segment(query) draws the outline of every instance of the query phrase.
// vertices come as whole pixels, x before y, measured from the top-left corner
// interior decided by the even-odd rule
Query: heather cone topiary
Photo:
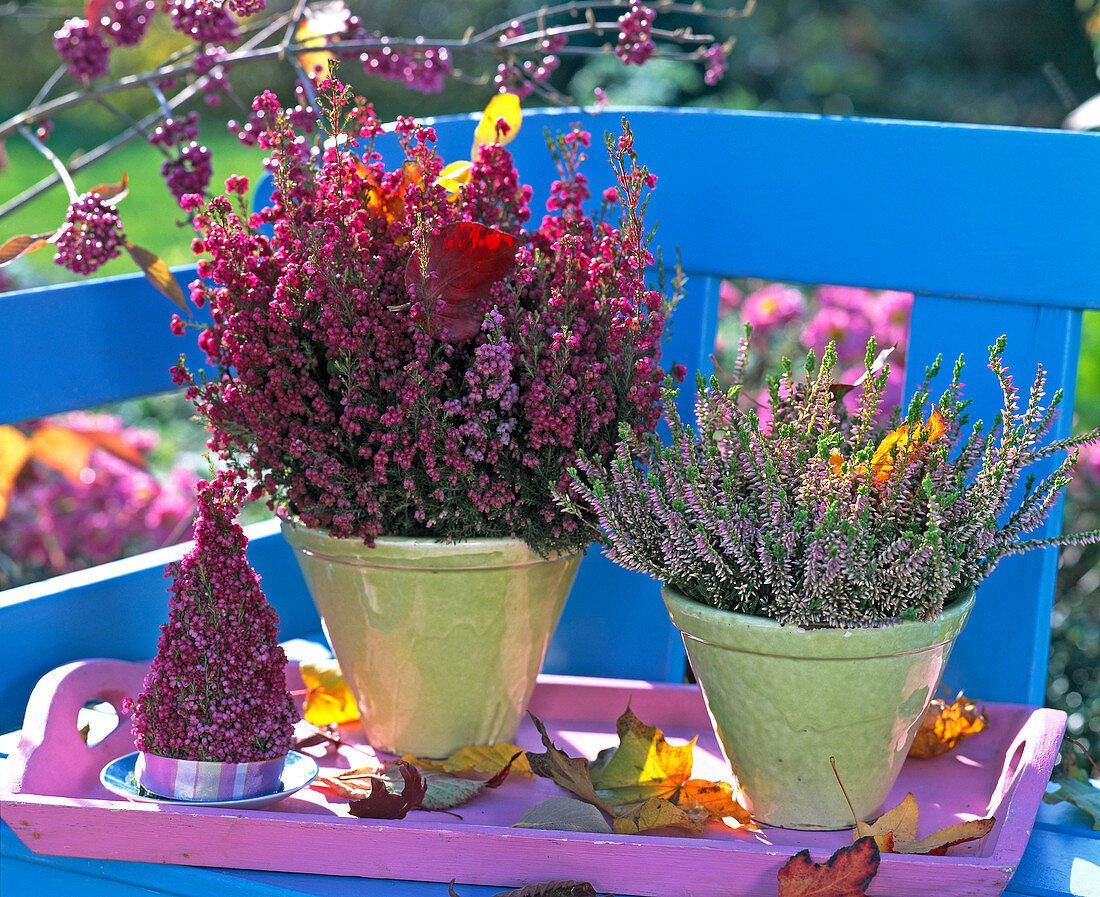
[[[144,682],[144,691],[133,705],[133,730],[138,750],[174,759],[244,763],[281,757],[289,751],[297,714],[285,683],[286,654],[277,643],[278,617],[259,587],[259,577],[247,562],[245,533],[234,519],[246,492],[230,473],[220,472],[212,482],[201,481],[197,488],[199,514],[194,526],[195,547],[178,562],[166,567],[166,576],[174,576],[168,623],[162,626],[157,655]]]

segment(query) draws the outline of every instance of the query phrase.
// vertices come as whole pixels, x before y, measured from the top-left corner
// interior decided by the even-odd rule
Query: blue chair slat
[[[196,370],[205,362],[192,337],[175,337],[168,328],[173,306],[139,274],[77,282],[0,294],[0,333],[15,335],[5,341],[5,362],[0,368],[0,423],[14,423],[45,415],[95,406],[174,389],[168,369],[185,353],[189,366]],[[173,272],[184,290],[196,274],[193,265]]]
[[[1040,361],[1048,373],[1047,401],[1059,385],[1064,390],[1063,411],[1049,435],[1053,439],[1070,435],[1082,315],[1081,309],[984,300],[922,296],[915,305],[910,343],[907,394],[923,379],[924,368],[941,352],[948,377],[954,360],[962,353],[967,363],[964,375],[966,394],[974,399],[970,420],[983,420],[987,433],[1003,400],[1000,384],[988,367],[988,346],[1002,334],[1010,335],[1006,358],[1023,407]],[[955,647],[945,681],[951,688],[965,687],[968,693],[990,700],[1043,704],[1050,639],[1050,620],[1059,553],[1054,548],[1007,558],[980,587],[974,612]],[[1061,501],[1034,537],[1049,537],[1061,532],[1062,506]],[[1034,467],[1039,477],[1050,474],[1063,459],[1058,456]]]
[[[704,110],[628,110],[641,159],[661,178],[649,211],[668,263],[678,247],[691,290],[677,314],[665,361],[706,369],[714,338],[718,276],[733,275],[916,291],[909,377],[936,352],[966,352],[971,366],[965,381],[986,421],[999,401],[983,368],[986,345],[1004,331],[1010,338],[1009,361],[1024,386],[1039,358],[1057,384],[1072,392],[1082,308],[1100,308],[1100,268],[1092,262],[1100,237],[1099,135]],[[16,334],[0,377],[0,421],[8,422],[168,388],[167,366],[195,342],[168,334],[169,306],[138,276],[0,296],[0,333]],[[160,572],[166,556],[149,556],[109,569],[73,575],[0,595],[0,713],[8,726],[23,705],[30,678],[64,661],[107,652],[135,658],[151,654],[166,598]],[[549,671],[677,679],[683,651],[660,606],[655,583],[614,570],[600,557],[587,558],[546,663]],[[1039,702],[1044,671],[1053,585],[1053,557],[1033,555],[1022,563],[1010,562],[987,585],[947,679],[981,698]],[[170,871],[169,893],[431,895],[440,893],[440,885],[150,866],[135,864],[33,857],[3,828],[4,889],[18,893],[75,875],[83,893],[117,893]],[[1009,894],[1062,896],[1074,888],[1060,871],[1095,855],[1096,840],[1081,820],[1041,808],[1038,828]],[[510,147],[540,209],[551,179],[542,130],[564,131],[577,120],[596,137],[591,156],[603,156],[599,135],[618,128],[619,112],[591,116],[572,109],[525,113],[524,127]],[[288,551],[272,528],[260,526],[251,543],[252,559],[281,614],[287,637],[316,631],[316,620]],[[445,158],[469,156],[471,118],[435,121]],[[597,194],[611,176],[596,157],[587,166]],[[57,382],[40,389],[44,369]],[[472,897],[493,891],[469,887]]]

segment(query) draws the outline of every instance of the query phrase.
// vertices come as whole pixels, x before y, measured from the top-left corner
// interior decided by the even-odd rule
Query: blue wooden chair
[[[706,110],[628,110],[638,151],[660,179],[649,212],[668,260],[678,247],[689,282],[665,359],[707,369],[714,342],[719,278],[732,275],[915,291],[909,372],[913,378],[940,352],[949,361],[962,351],[970,362],[966,380],[976,416],[990,420],[1000,401],[995,381],[984,369],[987,346],[1003,333],[1009,336],[1008,361],[1023,381],[1041,360],[1072,408],[1082,309],[1100,307],[1100,270],[1093,261],[1100,238],[1100,135]],[[8,335],[0,378],[0,423],[13,421],[169,389],[168,366],[193,345],[168,333],[169,306],[137,275],[0,296],[0,332]],[[151,657],[166,602],[161,570],[176,548],[0,593],[0,731],[18,727],[29,690],[42,673],[70,660],[94,656]],[[978,605],[955,652],[944,683],[982,699],[1040,704],[1043,700],[1056,555],[1046,551],[1006,561],[980,590]],[[547,659],[547,671],[677,681],[683,670],[683,650],[659,600],[656,584],[620,573],[595,554],[586,560]],[[171,893],[439,895],[439,885],[37,857],[3,827],[4,893],[71,887],[88,894],[137,892],[150,880]],[[1008,891],[1020,895],[1070,894],[1085,862],[1095,863],[1100,843],[1075,810],[1043,807],[1030,847]],[[289,638],[317,633],[319,624],[289,551],[272,525],[260,523],[251,529],[251,555]],[[512,148],[524,178],[544,197],[551,177],[542,133],[579,121],[595,135],[593,157],[601,156],[600,135],[619,126],[619,112],[530,111]],[[472,122],[464,117],[435,122],[446,159],[468,155]],[[1054,436],[1068,434],[1069,415],[1060,420]],[[600,157],[587,168],[599,186]],[[464,893],[487,896],[493,888],[467,888]]]

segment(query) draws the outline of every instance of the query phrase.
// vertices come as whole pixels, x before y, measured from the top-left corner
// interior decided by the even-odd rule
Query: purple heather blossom
[[[247,562],[245,533],[234,520],[246,492],[233,475],[222,472],[211,482],[201,481],[197,488],[199,515],[194,527],[195,546],[179,562],[168,565],[165,577],[173,577],[168,622],[162,626],[158,650],[139,697],[132,702],[134,735],[138,749],[169,758],[240,763],[277,758],[288,753],[298,715],[285,682],[286,655],[277,642],[278,618],[260,588],[258,576]]]

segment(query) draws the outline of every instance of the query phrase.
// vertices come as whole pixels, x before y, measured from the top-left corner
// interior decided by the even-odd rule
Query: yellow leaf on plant
[[[295,36],[295,42],[304,47],[316,49],[298,55],[298,60],[308,75],[314,76],[319,72],[322,76],[328,72],[329,62],[336,57],[324,47],[328,46],[330,36],[341,34],[346,31],[349,13],[349,9],[342,0],[325,0],[324,2],[309,3],[304,10],[304,15]]]
[[[462,186],[470,181],[472,166],[472,162],[465,160],[464,161],[452,162],[443,168],[436,180],[436,184],[443,186],[452,197],[457,195],[460,191]]]
[[[920,759],[931,758],[954,748],[963,740],[983,730],[989,722],[984,710],[960,693],[951,705],[940,699],[934,699],[926,710],[908,756]]]
[[[72,482],[79,484],[81,472],[88,467],[95,444],[83,433],[64,427],[53,425],[46,425],[38,429],[31,435],[29,443],[31,456],[61,473]]]
[[[946,827],[918,840],[919,807],[916,800],[910,792],[901,803],[887,812],[872,824],[857,822],[854,838],[873,837],[881,852],[922,855],[944,855],[949,847],[962,843],[983,838],[990,832],[995,822],[995,817],[971,820]]]
[[[18,429],[4,424],[0,429],[0,520],[6,513],[6,508],[16,479],[30,455],[29,441]]]
[[[479,146],[492,144],[505,145],[515,137],[521,127],[522,117],[519,96],[508,93],[499,93],[492,98],[485,109],[480,123],[475,131],[474,144],[471,153],[472,158],[476,159]],[[508,128],[498,130],[498,122],[502,118]]]
[[[451,773],[450,774],[471,772],[489,774],[495,774],[518,753],[520,754],[511,765],[511,774],[531,778],[533,775],[526,754],[522,749],[508,743],[499,743],[492,745],[480,745],[467,747],[442,760],[409,756],[401,758],[426,771]]]
[[[303,662],[300,669],[307,691],[304,703],[303,715],[306,720],[316,726],[323,726],[355,721],[359,719],[358,709],[335,660]]]

